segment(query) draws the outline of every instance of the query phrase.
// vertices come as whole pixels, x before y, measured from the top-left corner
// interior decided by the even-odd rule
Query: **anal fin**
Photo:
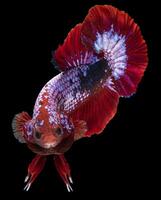
[[[108,88],[101,88],[99,91],[92,95],[84,102],[73,112],[71,113],[71,117],[73,121],[82,120],[86,122],[87,126],[87,130],[84,134],[84,137],[89,137],[94,134],[100,134],[109,122],[114,116],[117,110],[117,106],[119,101],[119,96],[116,92],[111,90]],[[78,134],[75,138],[79,138]]]

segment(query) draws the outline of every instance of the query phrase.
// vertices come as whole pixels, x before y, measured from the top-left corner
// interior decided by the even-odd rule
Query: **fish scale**
[[[100,81],[106,77],[107,77],[108,72],[104,73],[108,68],[107,62],[102,60],[94,64],[87,66],[75,67],[75,68],[63,73],[62,72],[60,76],[58,74],[59,78],[55,83],[55,78],[52,79],[47,85],[49,97],[49,106],[52,110],[56,111],[61,107],[63,112],[64,111],[68,113],[72,111],[77,105],[79,103],[87,98],[96,87],[102,86],[102,81]],[[61,98],[61,102],[57,100]],[[69,85],[69,87],[65,86]],[[84,68],[83,70],[81,69]]]

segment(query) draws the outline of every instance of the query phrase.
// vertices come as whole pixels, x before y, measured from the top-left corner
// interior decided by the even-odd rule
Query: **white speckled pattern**
[[[121,35],[114,31],[113,25],[112,25],[110,30],[106,32],[103,32],[103,34],[97,33],[97,38],[95,42],[94,43],[94,48],[97,53],[100,53],[102,50],[105,54],[105,58],[108,60],[109,66],[110,66],[112,70],[112,74],[115,80],[119,79],[123,74],[124,76],[125,68],[126,70],[127,60],[128,58],[126,52],[126,45],[125,36]]]
[[[44,87],[41,91],[36,101],[33,114],[33,118],[36,119],[40,113],[41,103],[39,102],[43,101],[43,98],[48,98],[48,105],[44,107],[47,111],[49,115],[49,123],[54,125],[59,124],[60,124],[70,131],[72,129],[72,125],[68,120],[68,118],[66,114],[74,109],[77,105],[79,103],[89,96],[90,91],[81,91],[79,76],[78,75],[80,71],[81,73],[82,67],[81,70],[77,67],[70,70],[64,73],[61,73],[49,81]],[[87,66],[84,66],[83,73],[85,75],[88,68]]]
[[[87,66],[84,66],[80,68],[74,68],[64,73],[62,73],[57,76],[50,81],[49,82],[47,85],[47,89],[49,94],[49,102],[48,113],[51,110],[55,112],[67,113],[75,109],[75,106],[82,101],[89,95],[90,91],[81,91],[81,88],[79,76],[80,71],[84,68],[83,73],[85,77],[86,72],[88,68]]]
[[[44,87],[41,91],[38,97],[35,105],[34,110],[33,118],[35,118],[36,119],[40,112],[40,109],[42,105],[40,102],[45,98],[48,100],[48,104],[45,107],[49,115],[49,123],[52,124],[60,124],[69,130],[72,128],[72,125],[69,123],[67,115],[69,113],[72,111],[88,97],[92,93],[92,89],[93,85],[91,86],[90,84],[92,80],[91,75],[91,71],[89,70],[92,70],[90,65],[83,65],[79,67],[75,67],[65,72],[63,72],[58,75],[49,81]],[[99,86],[101,87],[105,81],[103,83],[102,78],[102,77],[99,76],[98,81]],[[94,74],[95,78],[99,73],[100,65],[98,71],[98,72]],[[105,75],[107,72],[106,67],[104,73]],[[97,69],[97,65],[91,67],[94,67]],[[89,75],[90,73],[90,77],[89,79]],[[89,81],[89,86],[88,84]]]

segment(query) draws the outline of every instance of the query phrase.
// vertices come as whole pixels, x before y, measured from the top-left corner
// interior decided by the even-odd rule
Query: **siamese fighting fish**
[[[30,150],[36,154],[35,158],[31,162],[28,167],[28,173],[25,179],[25,185],[24,190],[28,191],[30,187],[42,170],[45,164],[47,157],[52,155],[55,166],[68,191],[73,191],[72,186],[73,183],[71,175],[70,167],[64,156],[65,152],[69,150],[74,142],[82,138],[89,137],[93,135],[102,133],[105,127],[116,114],[120,97],[128,97],[136,92],[138,85],[142,78],[148,63],[147,46],[139,27],[128,14],[110,5],[96,5],[90,9],[83,22],[76,25],[68,34],[63,44],[59,46],[52,54],[52,61],[60,73],[47,82],[38,95],[35,104],[32,117],[26,112],[22,112],[16,115],[12,121],[12,125],[14,136],[20,143],[25,143]]]

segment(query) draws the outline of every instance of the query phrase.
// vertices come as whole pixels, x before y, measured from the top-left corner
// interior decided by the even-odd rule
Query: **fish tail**
[[[95,6],[89,10],[89,12],[82,24],[81,33],[82,41],[85,46],[100,58],[105,58],[107,61],[112,73],[111,77],[107,79],[107,86],[112,88],[117,91],[119,95],[123,97],[127,97],[131,95],[136,92],[137,87],[143,75],[148,63],[147,48],[146,42],[144,40],[139,27],[134,21],[127,13],[123,12],[112,6],[104,5],[99,6]]]

